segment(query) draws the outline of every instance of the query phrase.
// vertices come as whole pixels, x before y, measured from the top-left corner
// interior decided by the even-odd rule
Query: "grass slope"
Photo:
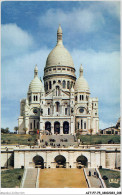
[[[83,144],[108,144],[109,139],[110,140],[114,141],[115,144],[120,144],[120,136],[118,135],[78,135],[77,138],[79,138]]]
[[[2,134],[1,137],[1,144],[13,144],[28,145],[29,144],[34,145],[35,140],[37,137],[37,135],[21,134],[23,135],[17,134]],[[30,141],[27,140],[30,139]]]
[[[100,172],[102,177],[105,176],[109,177],[108,178],[107,180],[104,180],[107,188],[119,188],[120,186],[120,171],[116,171],[108,169],[99,169]],[[110,184],[110,179],[118,179],[119,182],[117,183],[113,183],[115,182],[111,183]]]
[[[6,170],[1,172],[1,187],[4,188],[15,188],[16,186],[19,187],[20,185],[24,170],[25,169],[13,169],[11,170]],[[18,177],[21,176],[21,178],[19,181]]]

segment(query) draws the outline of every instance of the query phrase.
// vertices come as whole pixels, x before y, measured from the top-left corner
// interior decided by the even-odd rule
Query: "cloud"
[[[38,65],[39,73],[39,77],[43,78],[43,70],[45,65],[46,59],[49,53],[49,50],[45,48],[44,48],[34,52],[28,53],[24,55],[10,59],[4,60],[2,64],[2,96],[3,100],[5,98],[11,100],[15,100],[15,99],[19,101],[21,98],[26,97],[27,92],[28,90],[29,84],[34,77],[34,68],[36,63]]]
[[[53,28],[57,27],[60,23],[64,25],[62,26],[67,30],[71,32],[69,33],[73,33],[73,31],[78,33],[81,32],[93,32],[98,30],[104,23],[104,19],[101,13],[99,12],[94,13],[89,9],[83,9],[79,8],[77,9],[75,8],[69,11],[69,12],[61,10],[62,9],[48,9],[46,13],[43,15],[39,17],[39,22],[40,26],[46,26],[49,28]],[[54,22],[55,20],[55,24],[54,26]]]
[[[97,52],[93,50],[80,50],[74,49],[71,53],[71,54],[73,58],[76,69],[76,74],[78,78],[79,76],[79,72],[80,64],[82,63],[84,71],[84,76],[85,78],[88,82],[90,88],[91,96],[92,97],[98,97],[99,103],[99,114],[100,120],[104,121],[105,124],[115,123],[120,115],[120,52],[108,52],[110,53],[104,52]],[[102,128],[101,123],[100,124],[100,128]]]
[[[2,43],[1,41],[2,49],[2,57],[9,57],[9,56],[11,57],[19,54],[19,55],[23,53],[28,50],[32,46],[34,42],[32,36],[27,32],[23,30],[15,24],[5,24],[1,25],[1,34],[2,38],[1,36]]]
[[[84,70],[84,75],[88,81],[89,84],[91,89],[91,92],[96,95],[99,94],[99,97],[101,97],[101,100],[105,100],[103,101],[107,103],[114,102],[115,104],[117,100],[117,103],[119,98],[118,99],[120,84],[120,52],[108,52],[110,53],[102,52],[97,52],[93,50],[80,50],[74,49],[71,53],[75,63],[77,71],[76,73],[78,76],[79,72],[78,70],[82,62]],[[104,95],[103,93],[104,91]]]

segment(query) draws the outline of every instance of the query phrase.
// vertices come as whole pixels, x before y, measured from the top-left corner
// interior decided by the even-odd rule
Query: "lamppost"
[[[6,146],[7,158],[7,169],[8,167],[8,148]]]
[[[115,170],[117,167],[117,147],[115,150]]]

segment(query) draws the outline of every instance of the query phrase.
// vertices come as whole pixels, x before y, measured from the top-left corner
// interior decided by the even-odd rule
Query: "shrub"
[[[18,180],[21,180],[21,175],[19,175],[18,178]]]
[[[108,178],[108,177],[104,175],[102,178],[103,180],[107,180]]]
[[[95,143],[98,144],[102,144],[102,142],[103,141],[99,140]]]

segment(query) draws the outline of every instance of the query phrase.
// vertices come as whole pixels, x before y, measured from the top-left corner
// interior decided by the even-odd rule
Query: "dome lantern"
[[[34,79],[37,75],[38,78],[38,68],[36,63],[34,71]]]
[[[62,39],[62,29],[60,24],[59,23],[59,27],[57,31],[57,45],[62,45],[63,44]]]
[[[83,68],[81,63],[81,66],[79,70],[79,75],[80,77],[83,76]]]

